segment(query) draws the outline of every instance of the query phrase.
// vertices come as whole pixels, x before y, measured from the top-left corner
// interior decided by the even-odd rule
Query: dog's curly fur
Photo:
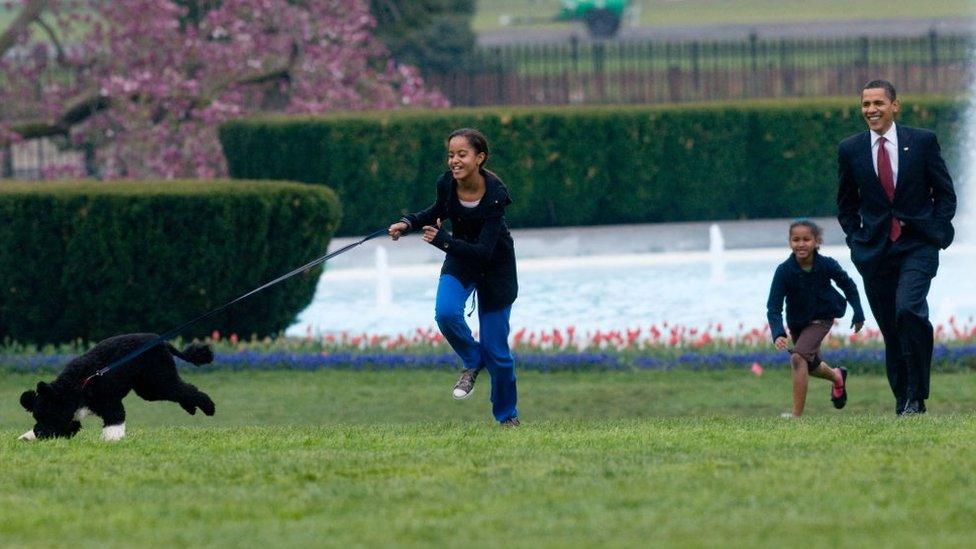
[[[215,412],[215,405],[208,395],[182,380],[177,372],[173,355],[198,366],[212,362],[214,354],[208,345],[192,343],[180,351],[167,342],[161,342],[131,360],[96,378],[83,387],[84,380],[102,368],[156,338],[156,334],[126,334],[104,340],[82,355],[69,362],[61,374],[52,383],[38,382],[36,390],[25,391],[20,398],[21,405],[32,414],[36,422],[35,427],[20,438],[35,438],[72,437],[81,429],[79,418],[87,410],[103,419],[105,427],[103,438],[116,440],[124,436],[125,411],[121,401],[132,390],[146,401],[169,400],[177,403],[192,415],[198,408],[211,417]]]

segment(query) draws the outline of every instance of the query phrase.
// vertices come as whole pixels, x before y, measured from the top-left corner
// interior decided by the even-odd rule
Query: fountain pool
[[[765,303],[775,266],[789,255],[785,240],[782,246],[718,251],[713,244],[706,250],[653,253],[632,253],[524,258],[519,261],[520,295],[513,308],[511,321],[513,329],[548,330],[573,326],[580,331],[646,327],[664,322],[702,328],[709,324],[722,323],[731,335],[740,325],[747,329],[765,325]],[[380,266],[329,269],[321,279],[313,301],[286,333],[297,336],[344,332],[394,335],[432,326],[439,263],[386,265],[384,255]],[[933,322],[946,322],[952,315],[962,320],[976,315],[976,283],[970,268],[976,263],[976,247],[956,245],[941,254],[941,267],[928,296]],[[821,252],[838,260],[858,282],[869,326],[874,322],[863,294],[863,285],[849,259],[847,247],[834,245],[825,247]],[[849,326],[850,309],[842,326]],[[468,319],[476,327],[477,314]]]

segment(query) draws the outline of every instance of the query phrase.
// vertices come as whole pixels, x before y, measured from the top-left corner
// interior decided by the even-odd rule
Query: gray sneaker
[[[462,400],[468,398],[473,391],[475,382],[479,372],[479,369],[469,368],[463,370],[458,380],[454,386],[452,395],[455,400]]]
[[[518,427],[520,424],[519,420],[517,416],[514,416],[502,422],[500,422],[500,426],[508,428],[514,427]]]

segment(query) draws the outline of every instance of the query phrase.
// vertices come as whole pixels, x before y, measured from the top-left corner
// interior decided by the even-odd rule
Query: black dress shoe
[[[906,404],[904,409],[900,415],[904,416],[913,415],[917,415],[924,414],[925,412],[924,404],[919,400],[909,400]]]
[[[898,416],[903,414],[906,406],[907,400],[904,398],[898,397],[900,398],[896,398],[896,403],[895,411]]]

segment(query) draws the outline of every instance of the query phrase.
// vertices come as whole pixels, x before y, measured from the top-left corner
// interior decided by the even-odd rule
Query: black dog
[[[147,401],[166,400],[176,402],[192,415],[198,407],[208,416],[215,414],[215,405],[208,395],[182,380],[177,373],[173,355],[198,366],[212,362],[214,354],[208,345],[191,343],[181,352],[167,342],[161,342],[128,361],[83,385],[89,376],[156,338],[155,334],[129,334],[112,337],[99,343],[86,353],[69,362],[62,373],[50,384],[39,382],[36,391],[28,390],[21,395],[20,404],[32,414],[36,422],[34,428],[19,438],[26,440],[57,437],[71,438],[81,429],[80,419],[89,413],[97,414],[104,421],[103,440],[119,440],[125,436],[125,412],[121,401],[131,390]]]

